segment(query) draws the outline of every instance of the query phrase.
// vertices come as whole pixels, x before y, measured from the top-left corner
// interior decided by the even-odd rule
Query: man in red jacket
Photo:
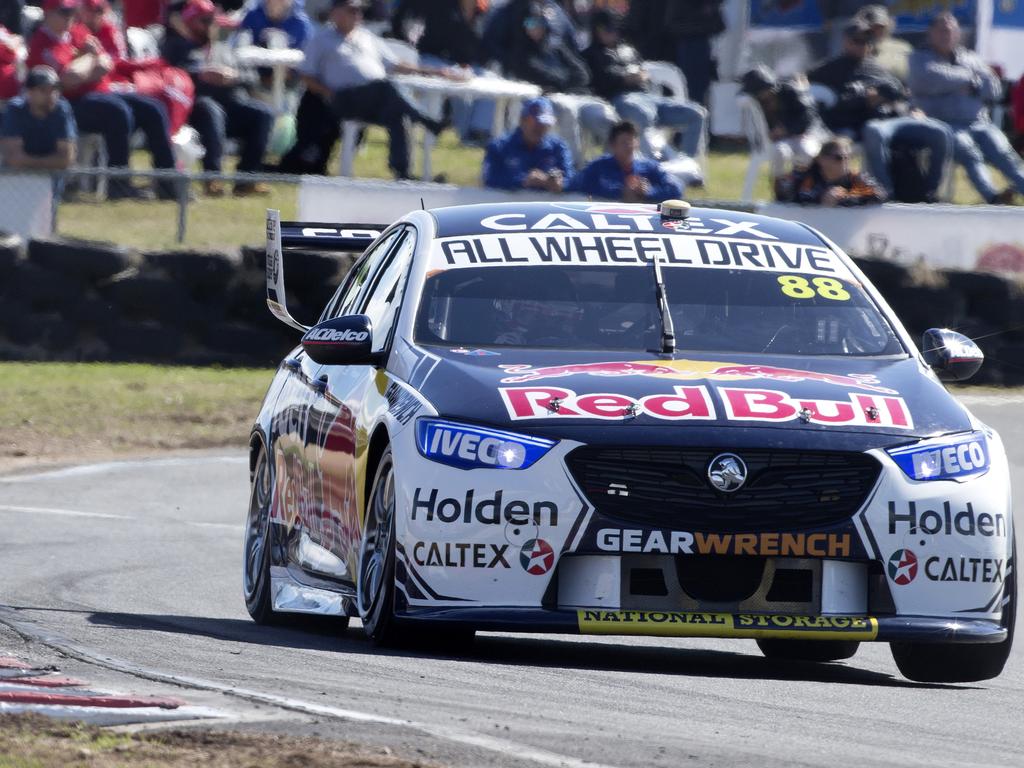
[[[130,138],[137,126],[144,134],[156,169],[169,169],[174,167],[167,111],[157,99],[129,92],[111,92],[111,72],[115,64],[99,41],[84,28],[72,31],[72,24],[80,0],[44,0],[44,18],[31,39],[27,63],[29,67],[48,65],[58,72],[64,92],[71,104],[80,133],[99,133],[105,139],[110,167],[127,167],[129,163]],[[109,196],[115,199],[148,196],[123,180],[109,185]],[[158,184],[155,189],[160,197],[170,199],[177,197],[172,184]]]

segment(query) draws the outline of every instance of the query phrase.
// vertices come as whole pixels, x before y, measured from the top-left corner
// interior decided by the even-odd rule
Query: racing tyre
[[[395,491],[392,453],[389,446],[380,459],[367,503],[364,527],[359,557],[357,580],[357,597],[358,609],[365,633],[376,645],[393,646],[399,643],[399,632],[394,614],[395,552]]]
[[[279,615],[274,612],[272,606],[270,570],[270,525],[271,473],[266,449],[261,446],[253,475],[249,508],[245,530],[243,570],[243,589],[247,610],[257,624],[270,624],[279,623]]]
[[[760,639],[756,641],[763,655],[768,659],[781,660],[815,662],[825,662],[845,660],[853,657],[861,644],[857,641],[825,640],[802,640]]]
[[[1007,638],[998,644],[958,644],[892,643],[891,648],[894,660],[901,674],[912,681],[934,683],[962,683],[979,681],[997,677],[1002,671],[1011,651],[1014,633],[1017,599],[1016,546],[1014,541],[1007,583],[1007,599],[1003,608],[1002,623],[1007,629]]]

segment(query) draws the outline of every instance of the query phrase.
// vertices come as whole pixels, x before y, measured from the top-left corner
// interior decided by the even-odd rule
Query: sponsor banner
[[[579,631],[586,634],[643,635],[676,637],[781,638],[863,640],[873,640],[877,637],[878,627],[877,620],[871,617],[843,616],[807,616],[658,611],[618,611],[581,609],[577,613]]]
[[[1007,534],[1007,522],[1005,513],[975,513],[972,502],[967,502],[963,508],[955,509],[949,501],[939,502],[922,502],[908,501],[904,503],[888,501],[888,530],[890,535],[901,534],[919,535],[918,534],[973,537],[1005,538]]]
[[[587,375],[609,377],[624,377],[643,376],[674,380],[740,381],[761,380],[790,383],[811,382],[894,395],[899,392],[884,386],[873,374],[840,374],[757,364],[740,364],[728,362],[677,359],[673,360],[618,361],[542,366],[523,364],[497,366],[508,374],[501,383],[523,383],[577,375]]]
[[[592,549],[602,552],[686,555],[735,555],[802,558],[809,557],[832,558],[849,558],[852,553],[854,542],[852,534],[831,532],[799,533],[710,533],[656,529],[626,529],[607,527],[596,530]],[[577,547],[577,553],[591,547]]]
[[[568,388],[545,386],[501,387],[500,392],[510,418],[514,421],[540,419],[584,419],[621,420],[642,415],[665,421],[709,421],[718,418],[713,400],[705,386],[675,386],[672,394],[657,394],[636,398],[612,392],[579,394]],[[909,409],[902,398],[848,392],[844,400],[797,398],[780,391],[764,389],[720,388],[719,392],[723,400],[725,420],[742,422],[783,423],[799,420],[809,424],[893,428],[911,428],[913,424]]]
[[[425,567],[438,566],[453,568],[474,568],[478,569],[511,568],[507,556],[510,544],[502,544],[451,542],[438,542],[416,541],[411,548],[413,560],[417,565]]]
[[[487,235],[441,239],[434,244],[429,269],[436,270],[470,267],[521,265],[540,266],[550,265],[569,266],[645,266],[658,259],[664,267],[683,267],[811,274],[850,279],[850,272],[836,254],[822,246],[782,243],[767,235],[763,240],[744,240],[714,237],[684,237],[661,234],[604,234],[582,231],[575,234],[555,233]]]
[[[531,466],[542,457],[555,445],[554,441],[472,425],[461,424],[440,419],[422,418],[417,422],[417,445],[422,456],[439,462],[464,469],[482,468],[497,469],[524,469]]]
[[[959,556],[932,556],[925,559],[922,566],[921,559],[911,550],[904,548],[893,552],[887,563],[887,572],[891,581],[898,586],[905,586],[911,584],[923,573],[925,578],[933,582],[979,583],[1002,584],[1006,572],[1004,559],[994,558]]]

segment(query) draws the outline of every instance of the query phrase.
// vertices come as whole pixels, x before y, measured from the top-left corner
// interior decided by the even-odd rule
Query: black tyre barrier
[[[290,343],[283,334],[243,324],[227,322],[211,326],[202,337],[203,344],[211,351],[218,353],[226,353],[237,356],[253,364],[266,365],[276,365],[297,341]]]
[[[119,308],[123,314],[132,319],[171,321],[195,310],[195,303],[181,284],[161,273],[143,273],[132,270],[118,275],[99,285],[100,294]]]
[[[240,258],[220,252],[165,251],[163,252],[148,252],[143,255],[144,265],[160,269],[179,282],[194,295],[207,296],[215,292],[222,292],[234,276],[238,273],[241,262]]]
[[[5,279],[13,272],[18,262],[24,257],[25,251],[25,242],[18,236],[5,233],[0,233],[0,279]]]
[[[855,258],[854,261],[878,290],[885,295],[909,282],[908,270],[906,266],[889,261],[871,258]]]
[[[125,270],[134,265],[138,259],[137,254],[130,249],[106,243],[79,240],[57,239],[34,239],[29,242],[27,251],[29,260],[43,267],[85,280],[92,281],[109,277]]]
[[[337,286],[341,275],[345,273],[354,262],[355,258],[347,254],[331,253],[297,250],[289,250],[284,254],[283,265],[289,286],[300,291],[312,288],[319,289],[324,285]]]
[[[1020,283],[996,274],[947,270],[942,273],[946,278],[950,287],[965,298],[967,315],[999,325],[1015,325],[1024,322],[1024,305]]]
[[[47,269],[31,262],[20,262],[5,282],[4,293],[8,296],[14,296],[27,303],[36,311],[61,310],[88,293],[86,285],[75,277],[55,270]]]

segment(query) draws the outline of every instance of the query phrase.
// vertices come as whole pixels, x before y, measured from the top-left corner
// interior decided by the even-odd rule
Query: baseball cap
[[[216,14],[216,10],[211,0],[188,0],[181,13],[183,22],[190,23],[198,19],[214,17]]]
[[[44,12],[62,11],[66,10],[71,11],[77,10],[79,6],[79,0],[44,0],[43,7]]]
[[[367,6],[366,0],[333,0],[332,5],[333,8],[342,7],[349,7],[355,9],[365,10]]]
[[[40,87],[57,87],[59,83],[59,79],[55,70],[49,66],[45,65],[39,65],[32,68],[29,72],[25,80],[25,88],[30,89]]]
[[[81,7],[93,11],[104,11],[109,8],[107,0],[81,0]]]
[[[870,27],[877,26],[891,26],[892,20],[887,8],[885,6],[876,4],[865,6],[857,13],[855,18],[859,17],[862,20]]]
[[[544,125],[554,125],[556,120],[552,104],[550,100],[545,97],[537,97],[526,101],[522,105],[520,117],[532,116],[540,123]]]
[[[843,29],[844,36],[853,40],[866,41],[870,40],[871,36],[871,29],[869,24],[862,18],[855,17],[846,23]]]

